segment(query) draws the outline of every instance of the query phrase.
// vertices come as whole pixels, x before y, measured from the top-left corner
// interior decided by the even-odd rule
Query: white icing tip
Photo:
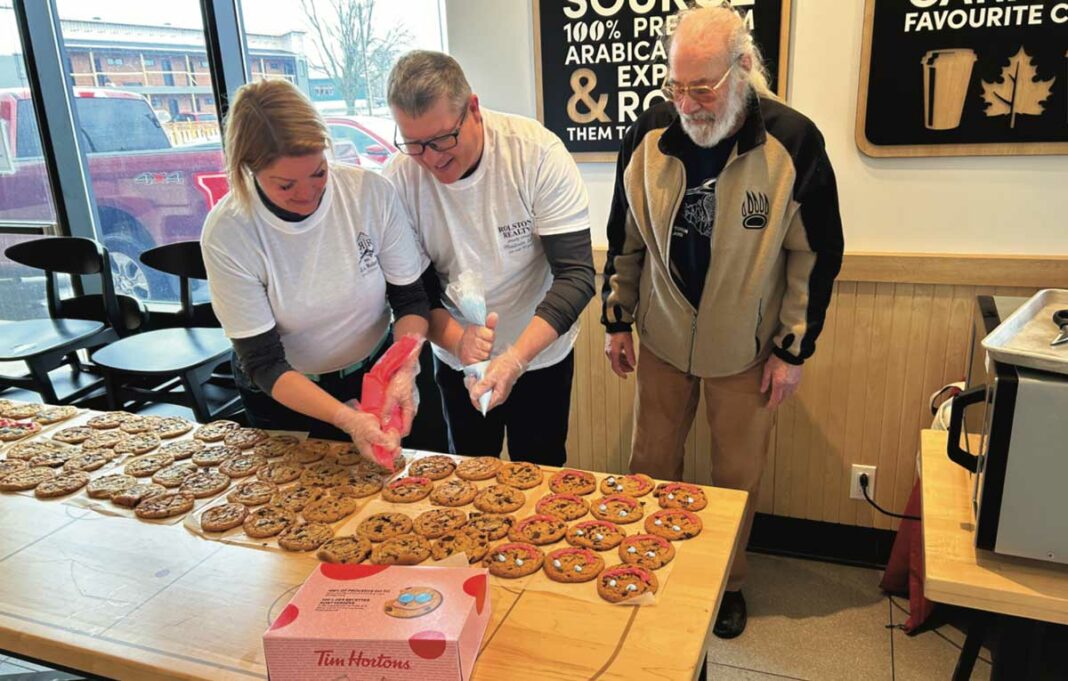
[[[498,554],[496,559],[500,562],[505,562],[507,559],[505,555],[503,554]]]
[[[638,587],[637,586],[633,584],[629,584],[626,588],[627,591],[632,592],[636,591]]]
[[[627,549],[628,553],[635,554],[637,553],[637,551],[636,547],[632,546]]]
[[[663,524],[662,520],[658,519],[654,521],[654,524],[657,526],[662,526]]]
[[[558,569],[559,569],[563,566],[559,560],[554,560],[552,565]]]
[[[582,565],[575,565],[574,568],[575,572],[581,573],[583,569]]]
[[[622,492],[624,488],[620,485],[616,485],[615,490],[618,492]]]
[[[524,564],[524,560],[520,558],[516,558],[515,561],[515,562],[517,566],[521,566]]]
[[[657,554],[656,553],[655,551],[649,550],[651,551],[647,551],[645,555],[650,558],[655,558]]]
[[[670,500],[674,500],[675,496],[672,492],[671,494],[668,494],[667,497]]]
[[[610,579],[608,583],[609,586],[613,587],[617,586],[617,581],[614,579]]]
[[[618,514],[621,517],[626,517],[628,514],[627,510],[623,509],[625,510],[620,510]]]
[[[687,497],[686,500],[687,503],[692,504],[694,501],[695,500],[691,497]]]
[[[615,485],[616,481],[615,481],[614,477],[608,477],[606,481],[610,486],[611,486]]]
[[[602,541],[604,538],[605,537],[601,534],[597,534],[593,536],[596,541]]]
[[[677,525],[673,525],[672,527],[673,531],[679,532],[680,530],[681,532],[681,527]]]
[[[601,512],[603,512],[607,511],[607,506],[604,504],[602,504],[598,507]]]
[[[585,531],[581,529],[579,529],[575,531],[576,536],[585,536]]]

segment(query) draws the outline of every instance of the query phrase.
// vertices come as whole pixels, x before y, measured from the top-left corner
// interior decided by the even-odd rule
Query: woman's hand
[[[333,425],[348,434],[364,458],[377,463],[373,450],[374,445],[381,446],[392,452],[397,451],[400,447],[401,434],[393,431],[383,431],[377,416],[356,410],[346,405],[341,405],[336,412],[332,420]]]

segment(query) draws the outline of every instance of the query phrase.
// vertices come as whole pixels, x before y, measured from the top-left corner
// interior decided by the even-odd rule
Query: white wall
[[[860,153],[853,141],[863,21],[863,0],[798,0],[794,3],[794,24],[789,103],[813,119],[824,133],[837,176],[848,252],[990,253],[1043,255],[1068,254],[1068,156],[871,159]],[[460,62],[484,106],[530,116],[536,116],[532,0],[445,0],[449,50]],[[594,245],[605,245],[605,228],[614,175],[613,164],[580,164],[590,195]]]

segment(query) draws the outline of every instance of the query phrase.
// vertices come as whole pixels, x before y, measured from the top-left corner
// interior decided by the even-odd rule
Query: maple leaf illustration
[[[1042,103],[1050,96],[1051,88],[1056,78],[1045,81],[1036,80],[1037,72],[1032,59],[1021,46],[1017,54],[1010,58],[1008,66],[1004,67],[999,81],[991,82],[982,81],[983,98],[987,104],[985,112],[988,117],[1010,115],[1010,128],[1014,128],[1016,115],[1042,115],[1045,109]]]

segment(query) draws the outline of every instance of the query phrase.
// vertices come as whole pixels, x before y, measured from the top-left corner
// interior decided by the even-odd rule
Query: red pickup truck
[[[177,280],[142,266],[138,256],[148,248],[175,241],[198,239],[206,213],[228,190],[221,147],[216,143],[174,147],[145,96],[112,88],[75,88],[75,105],[80,126],[80,141],[86,151],[90,179],[100,217],[99,233],[112,254],[117,291],[148,300],[177,300]],[[7,173],[0,167],[0,223],[23,221],[55,222],[38,129],[28,89],[0,89],[0,128],[14,165]],[[361,156],[353,143],[339,139],[333,144],[337,161],[360,166]],[[14,239],[0,236],[0,251]],[[0,270],[0,278],[9,276]]]

